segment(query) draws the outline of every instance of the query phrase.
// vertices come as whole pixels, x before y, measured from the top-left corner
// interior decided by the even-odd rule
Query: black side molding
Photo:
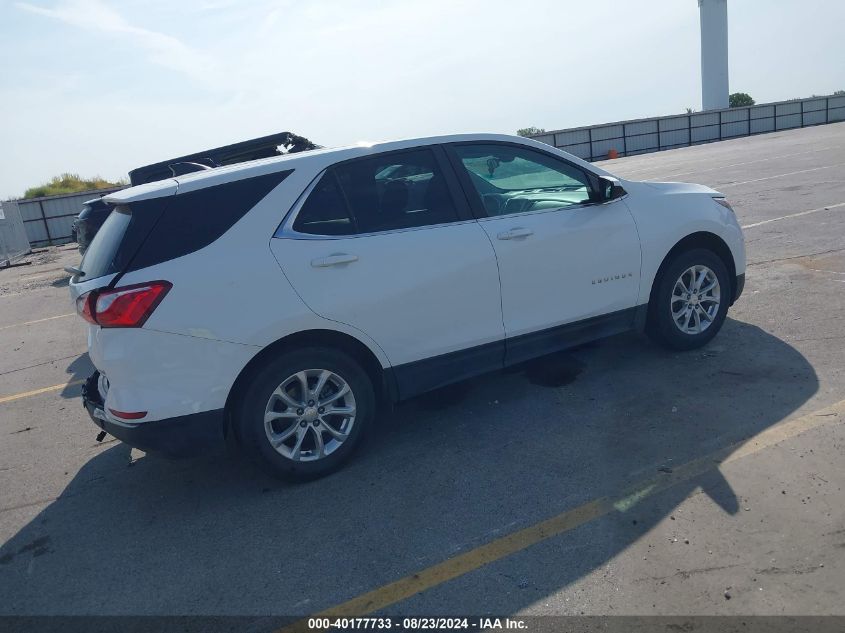
[[[595,340],[635,329],[646,316],[647,304],[640,306],[567,324],[520,336],[397,366],[393,370],[398,389],[398,398],[404,400],[428,391],[472,377]]]
[[[498,369],[503,367],[505,344],[503,340],[396,366],[393,371],[398,388],[399,398],[403,400],[428,391]]]
[[[505,365],[512,365],[555,352],[634,329],[637,312],[637,308],[630,308],[527,334],[506,340],[506,348]]]

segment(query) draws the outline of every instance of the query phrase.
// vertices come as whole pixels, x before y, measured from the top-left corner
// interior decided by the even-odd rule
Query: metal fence
[[[123,188],[122,187],[89,191],[70,194],[18,200],[3,202],[4,208],[14,206],[18,209],[23,222],[28,240],[32,246],[40,246],[62,244],[71,241],[71,230],[73,219],[81,212],[84,202]]]
[[[633,120],[548,132],[530,137],[554,146],[589,161],[603,160],[616,155],[622,157],[782,130],[845,121],[845,95],[827,96],[678,115]]]
[[[17,205],[13,203],[0,203],[0,268],[10,265],[16,259],[29,253],[31,249]]]

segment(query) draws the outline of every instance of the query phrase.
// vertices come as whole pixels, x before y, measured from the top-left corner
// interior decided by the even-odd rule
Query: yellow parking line
[[[15,327],[24,326],[40,323],[53,320],[67,317],[76,315],[74,313],[69,313],[65,314],[30,321],[14,324],[4,326],[0,326],[0,330],[3,330]]]
[[[313,617],[326,618],[360,616],[380,610],[541,542],[562,534],[615,511],[625,512],[645,498],[701,475],[723,464],[741,459],[812,429],[836,420],[845,414],[845,399],[827,408],[766,429],[750,440],[737,443],[703,457],[672,468],[671,472],[641,481],[616,495],[599,498],[454,557],[317,613]],[[307,620],[303,619],[285,627],[280,631],[307,631]]]
[[[84,383],[84,380],[75,380],[66,383],[42,388],[16,394],[0,397],[0,404],[13,401],[24,398],[63,389],[69,387]]]

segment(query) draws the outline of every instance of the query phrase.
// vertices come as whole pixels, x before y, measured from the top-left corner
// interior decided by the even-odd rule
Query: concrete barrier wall
[[[548,132],[530,137],[591,161],[608,159],[609,152],[614,151],[621,157],[787,129],[845,121],[845,95],[832,95],[798,100],[677,115],[625,121]]]
[[[49,245],[61,244],[71,241],[71,227],[74,219],[81,211],[85,202],[123,188],[119,187],[70,194],[18,200],[2,204],[15,204],[19,210],[26,232],[27,238],[33,247]]]
[[[0,206],[0,267],[6,266],[18,258],[29,253],[31,249],[26,234],[23,222],[16,202],[2,202]]]

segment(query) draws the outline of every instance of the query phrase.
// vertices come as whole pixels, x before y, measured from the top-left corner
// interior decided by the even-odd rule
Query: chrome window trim
[[[596,203],[595,202],[578,204],[554,208],[524,211],[518,213],[504,214],[493,216],[489,216],[478,218],[477,222],[486,222],[492,220],[498,220],[506,218],[512,218],[536,215],[541,214],[575,210],[584,208],[605,206],[623,200],[628,197],[628,193],[617,198]]]

